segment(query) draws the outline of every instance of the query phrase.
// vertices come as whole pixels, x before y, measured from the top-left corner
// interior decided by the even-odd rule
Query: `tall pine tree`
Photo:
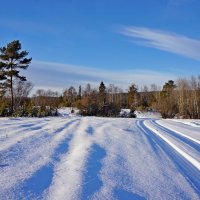
[[[80,84],[79,88],[78,95],[77,99],[80,100],[81,100],[82,94],[82,89]]]
[[[99,96],[100,104],[103,105],[105,104],[106,100],[106,88],[103,82],[101,82],[99,88]]]
[[[26,77],[22,76],[19,74],[21,69],[27,69],[29,65],[31,62],[32,58],[27,58],[25,57],[29,54],[28,53],[27,51],[21,51],[21,44],[18,39],[13,41],[7,44],[8,45],[1,48],[0,49],[0,80],[2,80],[2,86],[5,88],[9,88],[11,95],[11,114],[13,113],[14,109],[14,98],[13,89],[14,79],[18,79],[21,81],[26,81]]]
[[[129,106],[131,109],[135,109],[137,105],[138,101],[137,103],[138,90],[136,85],[134,84],[133,84],[129,87],[128,94],[128,102]]]

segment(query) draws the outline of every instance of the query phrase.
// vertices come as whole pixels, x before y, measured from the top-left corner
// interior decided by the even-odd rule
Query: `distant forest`
[[[136,84],[131,84],[126,92],[113,84],[105,85],[102,81],[97,88],[88,83],[86,86],[79,86],[78,91],[72,86],[64,90],[65,91],[61,94],[57,91],[38,89],[32,97],[28,96],[33,88],[33,84],[29,81],[26,80],[26,77],[20,75],[21,70],[26,70],[31,62],[32,58],[27,58],[29,52],[21,50],[21,44],[17,39],[0,48],[0,116],[24,116],[33,117],[56,116],[58,107],[71,107],[73,113],[73,108],[75,107],[79,109],[81,115],[90,116],[119,117],[120,110],[126,108],[131,110],[129,117],[135,117],[134,112],[135,110],[146,111],[156,111],[160,112],[163,118],[188,118],[195,119],[200,118],[200,76],[187,79],[170,80],[165,83],[161,89],[157,86],[153,84],[150,86],[145,86],[139,90]]]

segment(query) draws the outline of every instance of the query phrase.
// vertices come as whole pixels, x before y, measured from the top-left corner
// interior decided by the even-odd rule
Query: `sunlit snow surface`
[[[58,117],[46,118],[0,118],[0,199],[3,200],[11,199],[16,200],[38,199],[65,200],[75,199],[80,200],[93,199],[106,200],[119,199],[123,200],[172,199],[200,199],[200,128],[199,121],[178,120],[112,118],[80,117],[73,114],[66,113],[62,110],[62,115]]]

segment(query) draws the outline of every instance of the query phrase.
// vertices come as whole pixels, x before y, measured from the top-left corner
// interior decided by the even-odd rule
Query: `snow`
[[[148,128],[153,132],[163,139],[166,142],[176,151],[186,159],[200,171],[200,162],[195,159],[191,156],[186,153],[175,145],[166,137],[161,134],[158,130],[153,127],[152,126],[149,121],[145,121],[145,123],[144,123],[146,126]]]
[[[79,112],[80,111],[76,108],[69,107],[66,107],[58,109],[58,111],[59,115],[64,117],[69,116],[73,116],[78,114]],[[72,112],[73,109],[73,114]]]
[[[129,117],[130,109],[121,109],[120,114],[121,117]]]
[[[134,112],[136,116],[136,118],[152,118],[150,119],[154,118],[156,119],[161,118],[161,114],[159,112],[153,111],[137,111],[137,110]],[[121,109],[120,114],[121,117],[129,117],[129,114],[131,110],[129,109]]]
[[[153,118],[158,119],[156,118],[161,118],[161,114],[159,112],[147,111],[149,112],[139,111],[135,111],[136,117],[139,118]]]
[[[141,200],[150,199],[200,199],[200,146],[198,142],[200,137],[200,127],[186,124],[182,121],[155,119],[102,118],[98,117],[81,117],[75,114],[71,114],[69,109],[60,109],[60,117],[34,118],[1,118],[0,123],[0,199],[4,200],[9,199],[47,199],[51,200],[68,199],[75,199],[79,200],[92,199],[137,199]]]
[[[185,124],[191,126],[196,127],[200,127],[200,120],[186,119],[173,119],[173,121]]]
[[[186,137],[198,143],[199,143],[200,139],[200,135],[199,131],[200,129],[200,125],[199,127],[189,126],[185,124],[186,120],[179,120],[178,123],[174,120],[161,120],[157,122],[164,127],[166,127],[171,130],[181,135],[185,135],[183,136]],[[194,120],[193,121],[194,123]]]

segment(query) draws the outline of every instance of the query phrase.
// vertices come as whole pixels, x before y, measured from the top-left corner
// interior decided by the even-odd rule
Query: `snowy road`
[[[62,200],[75,199],[79,200],[92,199],[109,200],[116,199],[129,200],[164,199],[168,200],[173,199],[200,199],[200,123],[169,120],[104,118],[69,116],[52,118],[18,118],[14,119],[4,118],[0,119],[0,200],[13,199],[39,199]]]

